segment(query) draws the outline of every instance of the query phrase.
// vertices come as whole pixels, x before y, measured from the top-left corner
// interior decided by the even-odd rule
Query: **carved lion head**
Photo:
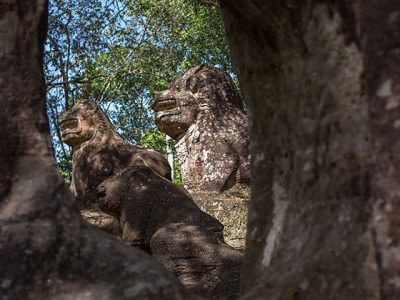
[[[87,100],[81,100],[75,104],[72,108],[64,112],[60,115],[59,122],[62,132],[61,137],[63,142],[71,146],[77,146],[92,138],[100,124],[109,123],[109,120],[96,104]]]
[[[155,121],[160,130],[175,139],[179,139],[195,121],[200,113],[204,112],[208,114],[222,115],[224,109],[228,106],[234,106],[239,108],[241,106],[237,92],[233,82],[229,75],[222,71],[205,65],[200,65],[191,69],[176,79],[170,84],[169,89],[161,92],[155,93],[155,100],[152,106],[156,113]]]

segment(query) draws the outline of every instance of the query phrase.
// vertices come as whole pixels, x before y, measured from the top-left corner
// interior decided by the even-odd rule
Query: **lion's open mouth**
[[[159,121],[163,118],[167,116],[175,115],[180,113],[180,109],[177,105],[177,103],[176,99],[172,97],[164,98],[159,97],[154,103],[152,106],[156,113],[156,120],[160,120]]]
[[[156,114],[156,119],[160,120],[164,117],[169,116],[180,114],[180,112],[179,108],[175,108],[173,109],[161,111],[158,111]]]
[[[60,125],[63,130],[72,129],[77,129],[79,124],[77,119],[66,119],[68,120],[64,120],[60,121]]]

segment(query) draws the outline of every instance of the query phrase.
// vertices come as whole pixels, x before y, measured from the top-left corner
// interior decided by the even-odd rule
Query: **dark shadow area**
[[[135,246],[148,251],[178,277],[184,285],[192,291],[213,299],[233,299],[238,297],[239,289],[239,276],[242,254],[225,243],[223,239],[223,226],[219,221],[202,211],[193,201],[187,192],[181,187],[175,185],[143,165],[127,168],[100,184],[97,189],[98,201],[100,208],[107,213],[115,216],[120,222],[123,240]]]

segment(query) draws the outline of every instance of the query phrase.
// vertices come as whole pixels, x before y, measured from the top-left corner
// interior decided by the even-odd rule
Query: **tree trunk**
[[[0,113],[0,247],[0,296],[3,299],[194,299],[183,288],[175,277],[158,264],[149,256],[138,250],[126,247],[112,237],[91,228],[82,221],[73,199],[61,177],[56,170],[54,158],[52,157],[48,123],[45,113],[45,92],[42,67],[43,49],[46,31],[47,1],[41,0],[22,1],[12,0],[0,0],[0,102],[2,106]]]
[[[237,0],[220,0],[234,63],[237,69],[240,83],[250,114],[252,169],[252,201],[249,216],[246,259],[243,274],[243,291],[248,292],[246,299],[400,299],[400,293],[400,201],[400,155],[400,143],[396,139],[400,125],[400,2],[396,0],[344,1]]]
[[[167,157],[169,164],[171,168],[171,180],[174,181],[175,177],[174,159],[174,155],[171,143],[171,139],[167,134],[165,137],[166,145]]]

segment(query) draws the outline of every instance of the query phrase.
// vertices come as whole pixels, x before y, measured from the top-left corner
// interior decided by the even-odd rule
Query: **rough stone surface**
[[[249,191],[246,187],[245,189],[232,191],[228,191],[221,193],[195,192],[191,194],[194,202],[198,205],[200,209],[209,214],[221,222],[224,226],[223,236],[226,243],[231,246],[243,252],[245,251],[245,244],[247,228],[247,218],[250,195]]]
[[[238,296],[239,286],[239,273],[241,258],[241,253],[224,243],[222,233],[223,225],[214,218],[200,210],[184,189],[168,181],[145,166],[128,167],[101,184],[97,188],[99,208],[119,219],[122,230],[122,238],[131,244],[149,252],[175,274],[176,274],[183,284],[194,292],[216,299],[232,299]]]
[[[48,122],[45,112],[45,91],[42,67],[43,49],[46,31],[47,2],[40,0],[22,1],[0,0],[0,102],[2,106],[0,113],[0,203],[0,299],[110,299],[199,299],[185,290],[178,280],[150,256],[138,250],[123,245],[109,235],[88,227],[80,217],[73,197],[58,172],[52,154]]]
[[[120,225],[118,220],[114,217],[104,212],[100,209],[97,204],[86,205],[80,208],[80,212],[84,220],[91,225],[104,231],[113,234],[118,238],[121,238],[122,233]]]
[[[399,198],[400,190],[398,134],[400,114],[399,106],[400,50],[400,2],[395,0],[349,1],[305,1],[221,0],[220,5],[223,12],[232,55],[249,113],[252,163],[252,197],[250,205],[246,255],[242,276],[243,290],[247,295],[242,299],[353,299],[400,299],[399,242],[400,238],[399,213]]]
[[[247,118],[241,107],[240,99],[230,76],[220,70],[204,65],[200,65],[189,70],[171,83],[168,90],[155,94],[155,101],[152,108],[157,112],[155,121],[161,131],[166,133],[177,141],[176,148],[181,167],[182,178],[186,188],[192,191],[200,190],[220,192],[241,185],[250,185],[250,171],[247,126]]]
[[[60,125],[63,130],[62,135],[62,140],[73,147],[72,170],[72,180],[70,188],[77,199],[84,203],[89,202],[93,202],[96,200],[95,189],[102,181],[112,176],[125,167],[137,165],[147,165],[160,175],[170,179],[171,170],[167,160],[159,153],[151,149],[147,149],[130,143],[123,139],[117,132],[107,117],[95,103],[85,100],[76,103],[72,108],[61,114],[60,119]]]

